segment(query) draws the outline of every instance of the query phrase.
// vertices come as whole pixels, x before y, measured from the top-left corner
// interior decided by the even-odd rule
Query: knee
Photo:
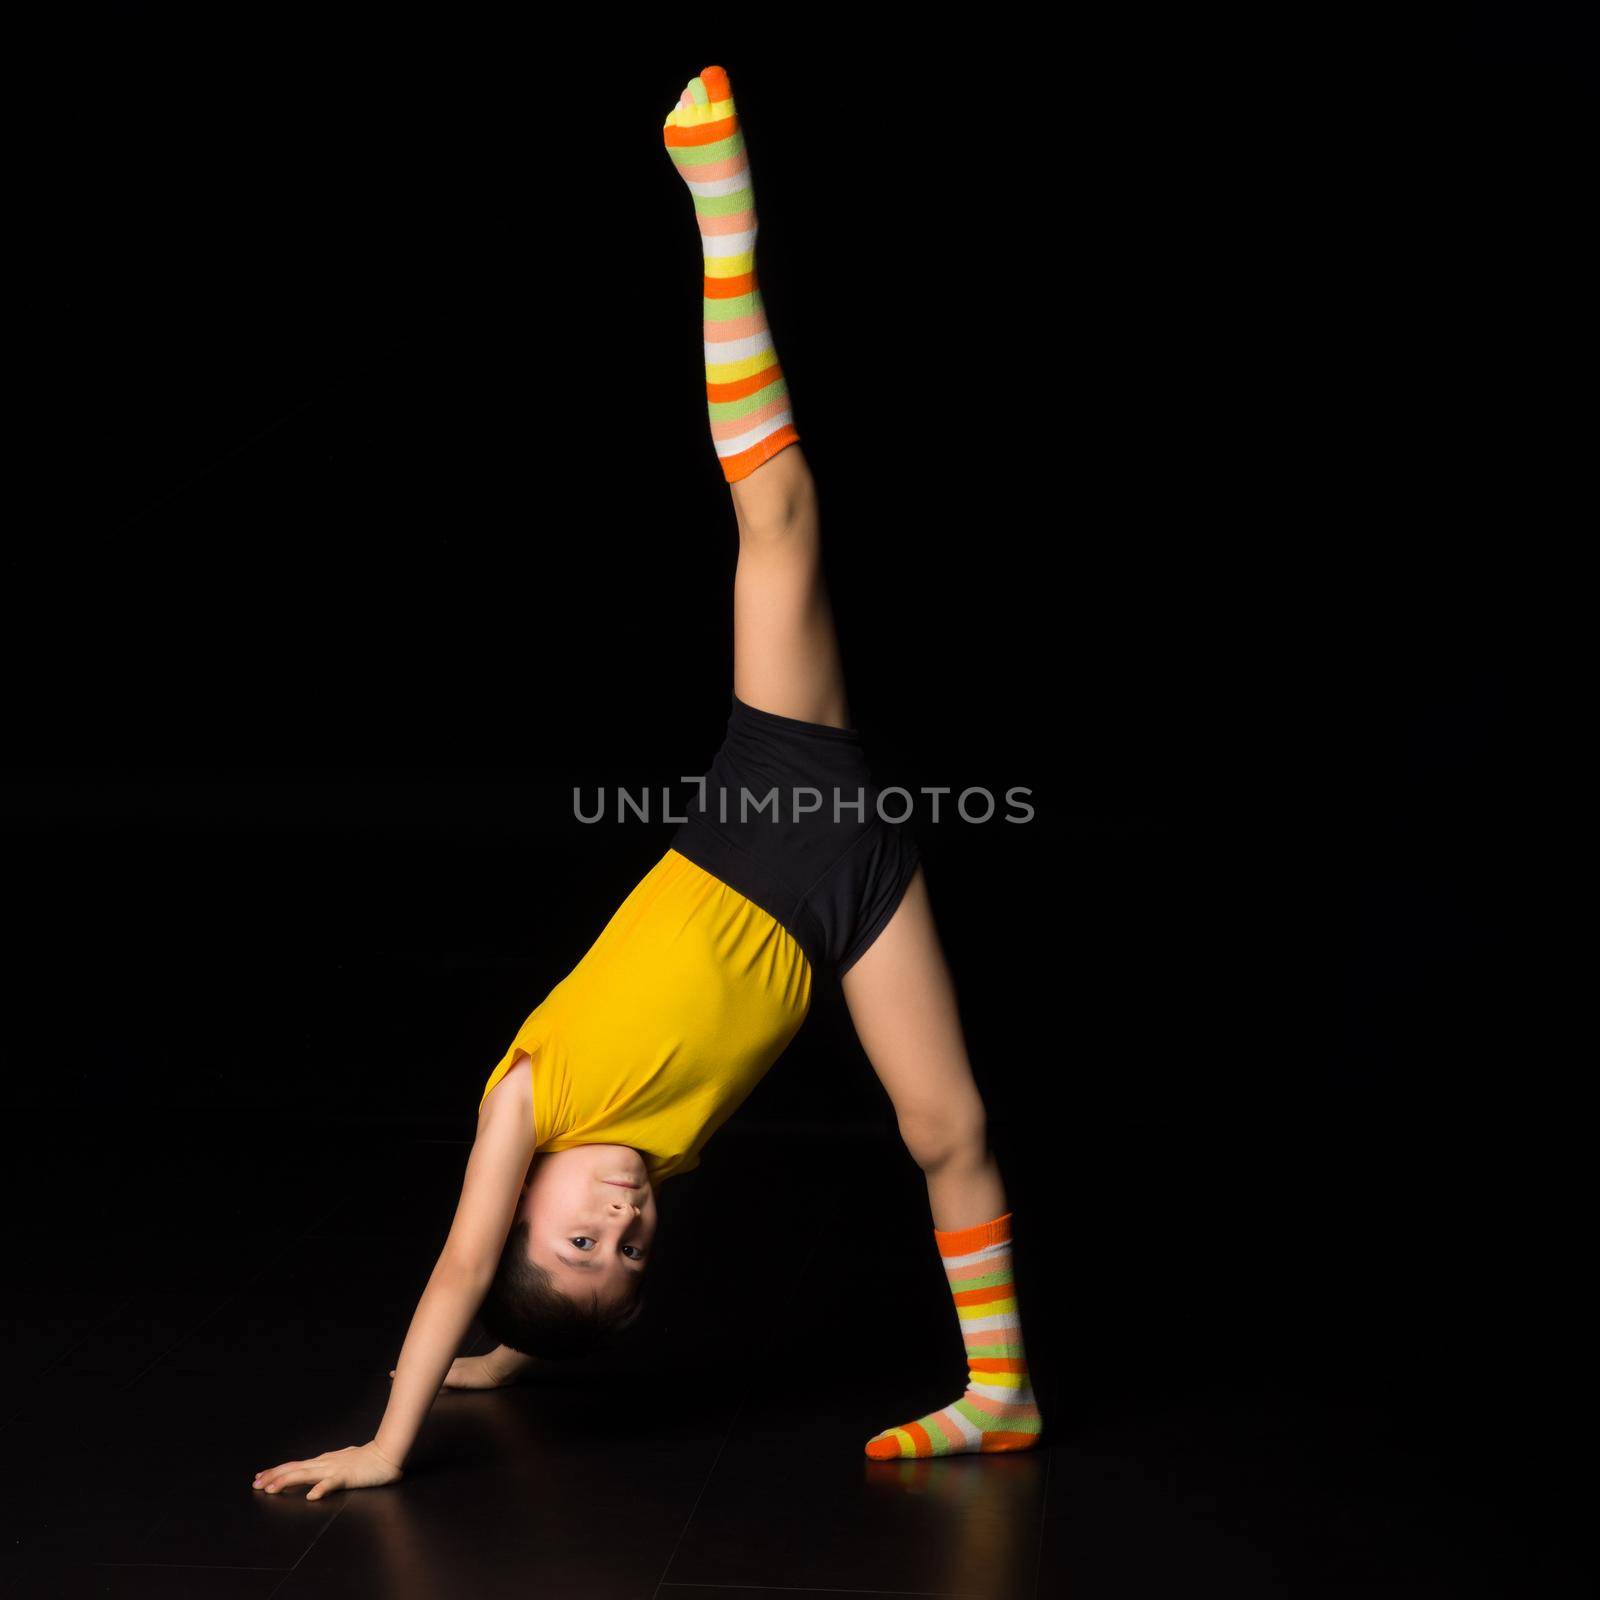
[[[904,1108],[897,1115],[899,1131],[908,1153],[924,1172],[934,1171],[959,1162],[979,1162],[987,1156],[987,1137],[985,1109],[980,1098],[958,1103]]]
[[[739,520],[737,526],[741,554],[761,557],[770,554],[791,557],[795,554],[810,555],[820,546],[816,521],[789,515],[775,515],[754,520]]]
[[[818,522],[815,484],[797,452],[785,451],[772,465],[792,455],[798,462],[769,476],[766,471],[732,484],[734,509],[742,548],[756,548],[814,542]]]

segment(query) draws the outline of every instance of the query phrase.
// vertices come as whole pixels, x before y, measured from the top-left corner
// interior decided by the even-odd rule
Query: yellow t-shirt
[[[618,1143],[638,1149],[654,1183],[698,1166],[700,1148],[758,1083],[803,1022],[811,999],[811,965],[792,935],[766,911],[671,848],[623,901],[586,955],[527,1018],[486,1084],[479,1105],[523,1051],[530,1055],[537,1150],[555,1151],[589,1143]]]

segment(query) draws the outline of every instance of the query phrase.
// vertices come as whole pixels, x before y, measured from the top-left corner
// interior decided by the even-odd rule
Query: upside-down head
[[[485,1330],[502,1344],[544,1360],[558,1360],[604,1349],[637,1320],[644,1310],[643,1285],[657,1224],[655,1194],[640,1154],[627,1145],[595,1144],[535,1154],[495,1276],[479,1314]]]

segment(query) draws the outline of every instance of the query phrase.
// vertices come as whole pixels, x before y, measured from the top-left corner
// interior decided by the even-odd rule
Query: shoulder
[[[479,1122],[481,1127],[486,1120],[497,1120],[507,1117],[531,1120],[532,1110],[532,1072],[531,1057],[525,1052],[521,1052],[515,1061],[482,1099],[479,1110]]]

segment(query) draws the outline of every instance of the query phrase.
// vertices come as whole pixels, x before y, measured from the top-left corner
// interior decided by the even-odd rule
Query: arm
[[[502,1345],[483,1355],[456,1357],[444,1379],[443,1388],[479,1390],[508,1386],[536,1363],[536,1358]],[[391,1368],[390,1378],[397,1376]]]
[[[329,1489],[375,1486],[397,1480],[430,1406],[454,1360],[458,1346],[491,1283],[536,1145],[531,1103],[531,1074],[524,1061],[505,1076],[480,1107],[478,1126],[453,1224],[414,1314],[394,1372],[395,1379],[383,1417],[371,1441],[302,1461],[288,1462],[257,1475],[254,1486],[272,1493],[299,1483],[312,1483],[307,1499],[316,1499]]]
[[[400,1466],[411,1449],[423,1419],[452,1364],[461,1341],[493,1279],[535,1146],[531,1096],[531,1070],[524,1060],[504,1077],[480,1108],[477,1132],[452,1226],[402,1346],[388,1405],[373,1441],[381,1455]]]

